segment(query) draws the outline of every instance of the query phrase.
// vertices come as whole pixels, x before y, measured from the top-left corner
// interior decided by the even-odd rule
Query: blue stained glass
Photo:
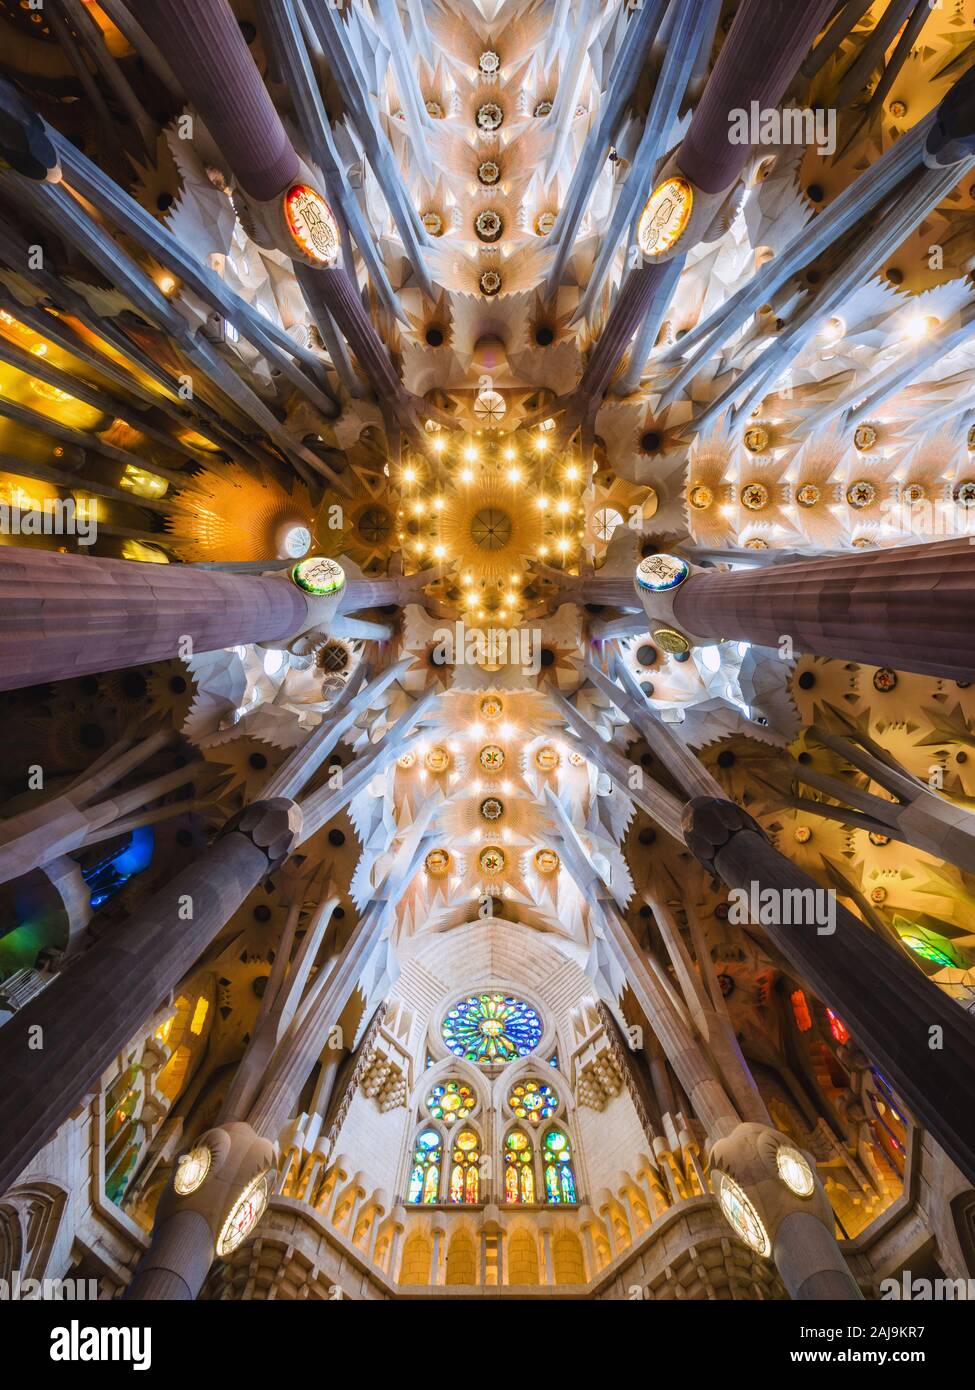
[[[547,1202],[552,1203],[565,1203],[574,1204],[577,1200],[573,1167],[571,1159],[571,1148],[568,1138],[561,1130],[553,1129],[546,1134],[543,1147],[544,1178]]]
[[[470,996],[448,1012],[442,1026],[442,1035],[449,1051],[469,1062],[486,1066],[504,1064],[520,1056],[527,1056],[537,1047],[542,1035],[542,1024],[536,1012],[522,1000],[497,993]]]

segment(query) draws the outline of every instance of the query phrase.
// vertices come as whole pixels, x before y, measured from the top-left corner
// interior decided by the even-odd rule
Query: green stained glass
[[[438,1202],[441,1155],[441,1137],[435,1130],[424,1130],[418,1136],[415,1143],[406,1201],[410,1203],[424,1203],[431,1204]]]
[[[497,993],[470,996],[449,1011],[442,1025],[442,1036],[450,1051],[472,1063],[488,1066],[504,1064],[520,1056],[527,1056],[537,1047],[542,1035],[542,1024],[536,1012],[523,1000]]]
[[[565,1133],[558,1129],[552,1129],[546,1134],[543,1145],[543,1166],[546,1196],[547,1201],[551,1203],[575,1203],[577,1198],[570,1143]]]

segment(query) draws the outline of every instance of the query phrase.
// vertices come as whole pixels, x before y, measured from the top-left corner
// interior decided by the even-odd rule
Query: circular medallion
[[[306,555],[312,544],[312,537],[310,529],[304,525],[299,524],[288,527],[281,540],[281,549],[284,558],[297,559]]]
[[[719,1204],[724,1215],[741,1240],[762,1257],[767,1258],[771,1253],[771,1242],[765,1227],[756,1209],[739,1184],[727,1174],[719,1172],[715,1175],[717,1184]]]
[[[428,852],[425,858],[425,868],[432,877],[443,878],[449,873],[451,862],[451,856],[445,848],[436,848]]]
[[[552,102],[546,99],[537,103],[534,109],[533,115],[538,118],[544,117],[550,114],[553,106]]]
[[[494,877],[503,872],[506,866],[506,856],[503,850],[497,846],[489,846],[480,851],[478,858],[478,862],[481,872],[487,876]]]
[[[883,847],[889,845],[890,841],[890,837],[878,832],[868,831],[868,839],[870,843],[877,847]]]
[[[745,447],[750,453],[760,454],[767,450],[769,445],[769,432],[763,425],[752,425],[744,432],[743,441]]]
[[[878,668],[873,674],[873,686],[878,692],[887,693],[895,689],[898,682],[898,676],[896,671],[890,668]]]
[[[500,291],[502,284],[501,276],[496,270],[486,270],[479,276],[479,287],[485,296],[492,296],[496,294]]]
[[[196,1191],[204,1182],[210,1170],[212,1162],[212,1154],[209,1147],[202,1145],[179,1157],[174,1180],[174,1190],[179,1195],[188,1195]]]
[[[745,548],[756,550],[765,550],[769,548],[767,541],[760,537],[752,537],[744,542]]]
[[[442,234],[443,228],[443,220],[440,214],[434,211],[428,211],[422,215],[421,221],[426,231],[432,235],[438,237]]]
[[[478,547],[492,551],[503,549],[510,541],[513,528],[511,518],[498,508],[490,507],[479,510],[471,520],[470,530],[471,538]]]
[[[504,708],[502,700],[497,696],[491,695],[483,698],[480,703],[479,709],[482,718],[488,721],[493,721],[498,719],[502,716]]]
[[[493,209],[483,209],[476,216],[474,222],[475,233],[481,241],[489,243],[497,241],[503,232],[503,221],[499,213]]]
[[[797,489],[796,497],[797,502],[801,507],[810,508],[818,504],[821,498],[821,491],[818,485],[811,483],[804,483]]]
[[[448,770],[451,761],[449,751],[441,745],[435,745],[426,752],[424,759],[424,763],[428,771],[435,774],[439,774]]]
[[[886,887],[878,886],[871,890],[870,897],[872,902],[876,905],[882,905],[886,900],[888,895]]]
[[[504,398],[498,391],[488,390],[480,393],[476,398],[474,404],[474,413],[478,420],[487,425],[496,424],[502,420],[508,409]]]
[[[856,509],[864,509],[872,505],[876,498],[876,487],[870,480],[860,479],[851,484],[847,491],[847,500],[850,506]]]
[[[741,490],[740,495],[741,504],[747,509],[757,511],[763,510],[768,504],[769,494],[766,486],[757,482],[747,483]]]
[[[586,760],[582,754],[574,750],[568,754],[568,760],[570,764],[575,767],[579,767],[585,765]]]
[[[542,212],[536,217],[534,226],[536,234],[540,236],[547,236],[553,229],[556,222],[556,215],[551,212]]]
[[[494,821],[500,818],[504,809],[503,804],[497,797],[489,797],[480,803],[480,813],[485,820]]]
[[[869,451],[878,441],[878,432],[872,424],[861,424],[854,430],[854,444],[857,450],[861,452]]]
[[[301,250],[312,259],[324,265],[331,265],[337,260],[340,247],[339,235],[336,224],[327,203],[316,190],[303,183],[296,183],[285,193],[283,203],[285,221],[291,235]]]
[[[560,859],[557,853],[550,848],[541,848],[534,854],[534,861],[537,871],[544,875],[550,875],[556,873],[560,867]]]
[[[970,480],[960,483],[954,490],[953,495],[955,503],[967,509],[975,507],[975,481]]]
[[[658,647],[669,654],[678,654],[690,651],[690,644],[687,638],[677,630],[669,628],[661,628],[654,631],[652,635]]]
[[[476,113],[476,123],[479,129],[486,131],[494,131],[502,125],[504,117],[502,108],[496,102],[489,102],[480,106]]]
[[[682,177],[673,177],[668,179],[655,190],[645,205],[638,224],[637,239],[641,251],[645,257],[656,257],[662,255],[676,244],[685,230],[693,208],[693,192],[690,184]]]
[[[714,498],[712,489],[705,484],[695,484],[689,489],[688,500],[691,506],[697,510],[706,510],[712,505]]]
[[[425,103],[425,108],[428,115],[434,119],[442,119],[444,114],[442,106],[438,101],[431,99]]]
[[[781,1145],[777,1150],[776,1163],[778,1174],[783,1183],[798,1197],[807,1197],[813,1194],[815,1187],[814,1175],[806,1159],[798,1150],[790,1146]]]
[[[416,754],[414,750],[409,750],[401,755],[397,761],[397,766],[404,770],[407,770],[413,767],[416,762]]]
[[[482,747],[478,755],[479,765],[486,771],[492,773],[500,772],[504,766],[505,760],[505,754],[503,749],[496,745],[487,745]]]
[[[345,587],[346,577],[342,568],[337,562],[326,557],[316,556],[309,556],[295,565],[291,572],[292,581],[304,591],[316,596],[328,596],[339,592]]]
[[[486,186],[493,186],[499,182],[501,175],[501,170],[499,164],[493,160],[485,160],[480,163],[477,170],[477,175],[479,182]]]
[[[902,492],[902,498],[907,504],[912,506],[922,503],[926,500],[926,490],[922,484],[916,482],[906,485]]]
[[[812,832],[810,827],[802,825],[795,827],[794,834],[794,838],[797,843],[802,844],[810,842],[812,838]]]
[[[267,1205],[268,1195],[268,1175],[265,1171],[252,1179],[238,1196],[223,1224],[216,1243],[216,1254],[222,1257],[232,1253],[255,1229]]]
[[[487,50],[480,54],[478,61],[478,67],[481,72],[486,75],[490,75],[496,73],[500,67],[500,57],[495,51]]]
[[[556,770],[560,764],[560,756],[558,751],[553,745],[543,744],[535,751],[534,760],[537,768],[541,771],[546,773]]]
[[[681,558],[667,554],[658,553],[644,558],[637,567],[636,578],[638,587],[654,593],[670,591],[676,589],[686,580],[690,572],[690,568],[687,562]]]

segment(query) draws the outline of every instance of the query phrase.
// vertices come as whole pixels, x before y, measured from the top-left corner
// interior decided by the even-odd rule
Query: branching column
[[[183,644],[186,655],[242,644],[288,638],[305,630],[314,620],[316,603],[284,577],[266,578],[203,569],[0,547],[0,691],[175,657]]]
[[[941,542],[825,557],[789,565],[695,573],[676,591],[672,610],[679,626],[694,637],[745,641],[776,648],[787,635],[796,650],[960,680],[971,680],[975,674],[975,548],[966,538]]]

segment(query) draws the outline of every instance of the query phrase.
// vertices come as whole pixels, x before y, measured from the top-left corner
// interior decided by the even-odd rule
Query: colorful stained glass
[[[558,1106],[558,1097],[553,1087],[546,1083],[531,1079],[517,1083],[508,1094],[508,1103],[512,1111],[519,1119],[526,1120],[536,1126],[544,1119],[551,1118]]]
[[[535,1190],[533,1156],[531,1141],[528,1136],[519,1130],[514,1130],[506,1137],[504,1150],[505,1172],[504,1183],[506,1204],[530,1204],[535,1202]]]
[[[546,1197],[549,1203],[575,1203],[577,1198],[570,1143],[565,1133],[558,1129],[552,1129],[546,1134],[543,1146],[543,1163]]]
[[[415,1143],[413,1161],[408,1185],[407,1202],[433,1204],[438,1201],[441,1158],[441,1137],[435,1130],[427,1129],[419,1134]]]
[[[442,1026],[442,1036],[450,1051],[472,1063],[488,1066],[507,1063],[517,1057],[529,1055],[538,1045],[542,1034],[542,1024],[536,1012],[522,1000],[498,993],[471,996],[463,1000],[447,1014]]]
[[[728,1222],[745,1243],[763,1257],[768,1257],[771,1252],[771,1243],[761,1218],[742,1188],[726,1174],[720,1173],[718,1177],[720,1206]]]
[[[476,1104],[476,1098],[471,1086],[457,1080],[450,1080],[444,1083],[434,1086],[426,1099],[426,1106],[431,1117],[449,1126],[459,1119],[465,1119],[471,1114]]]
[[[456,1136],[452,1152],[452,1165],[449,1189],[449,1201],[457,1203],[477,1203],[479,1199],[479,1141],[477,1135],[471,1129],[465,1129]]]

